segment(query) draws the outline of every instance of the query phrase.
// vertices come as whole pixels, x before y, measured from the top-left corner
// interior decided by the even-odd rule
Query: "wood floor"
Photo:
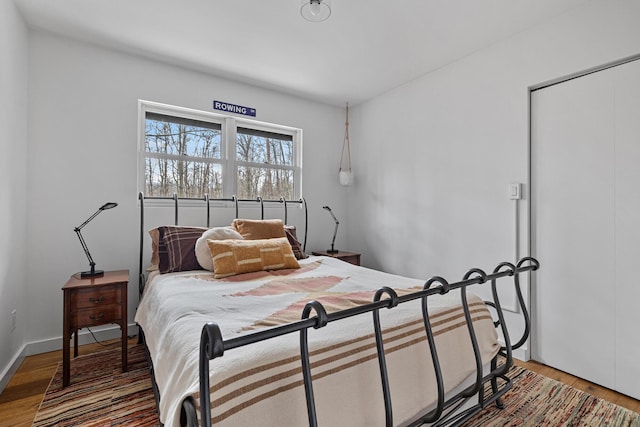
[[[56,371],[58,363],[62,361],[62,350],[26,357],[25,359],[0,396],[0,427],[31,426],[48,385]],[[80,346],[78,354],[81,355],[101,351],[120,348],[120,340],[116,339],[99,344],[95,343]],[[128,344],[133,347],[137,342],[137,336],[129,340]]]
[[[31,426],[40,403],[62,357],[61,350],[27,357],[0,396],[0,427]],[[640,413],[640,401],[631,398],[565,373],[535,362],[524,362],[516,361],[517,364],[530,370],[554,379],[634,411]],[[120,340],[106,341],[104,346],[97,344],[88,344],[79,348],[79,354],[87,354],[108,349],[120,347]],[[129,346],[135,345],[137,341],[135,337],[129,340]]]

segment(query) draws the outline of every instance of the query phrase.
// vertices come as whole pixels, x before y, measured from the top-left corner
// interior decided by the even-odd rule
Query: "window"
[[[219,124],[147,112],[145,120],[145,194],[152,196],[169,196],[175,193],[182,197],[200,197],[206,194],[213,198],[222,198],[221,126]]]
[[[175,193],[180,197],[202,197],[206,194],[211,198],[227,198],[235,195],[241,199],[252,199],[256,198],[298,200],[301,196],[301,130],[223,115],[140,101],[140,169],[140,187],[147,196],[171,196]]]
[[[294,181],[293,140],[292,136],[246,128],[238,128],[236,134],[237,192],[239,198],[254,198],[260,196],[266,199],[277,199],[282,195],[286,195],[287,200],[292,200],[294,193]]]

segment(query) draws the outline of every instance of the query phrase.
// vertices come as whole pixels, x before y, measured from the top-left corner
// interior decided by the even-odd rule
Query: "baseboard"
[[[14,356],[11,361],[3,371],[0,375],[0,394],[2,393],[17,370],[23,361],[27,354],[27,345],[25,344]]]
[[[528,349],[527,349],[520,348],[513,351],[513,357],[519,360],[524,361],[529,361],[530,359],[529,353]]]
[[[29,356],[62,349],[62,337],[55,337],[49,339],[31,342],[26,345],[26,355]],[[121,336],[120,326],[114,325],[101,328],[92,328],[93,334],[98,341],[103,341],[120,338]],[[89,344],[95,342],[94,338],[88,330],[85,328],[78,333],[78,341],[79,345]],[[137,324],[129,324],[127,332],[128,336],[138,335],[138,328]]]

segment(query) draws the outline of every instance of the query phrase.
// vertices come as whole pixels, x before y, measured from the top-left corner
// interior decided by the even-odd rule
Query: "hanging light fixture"
[[[304,19],[313,22],[320,22],[324,21],[330,17],[331,13],[330,0],[301,0],[301,7],[300,12]]]
[[[348,112],[349,110],[348,103],[346,103],[345,113],[346,117],[345,122],[345,133],[341,156],[339,172],[339,181],[342,186],[351,186],[353,183],[353,175],[351,165],[350,143],[349,136],[349,125]],[[343,170],[343,166],[345,154],[345,149],[347,152],[347,167]]]

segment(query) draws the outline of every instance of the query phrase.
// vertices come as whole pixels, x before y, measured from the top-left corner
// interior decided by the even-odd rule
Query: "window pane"
[[[146,152],[221,159],[221,128],[219,124],[175,117],[171,117],[153,113],[146,113],[145,148]]]
[[[222,198],[222,171],[221,165],[207,162],[199,162],[147,157],[145,161],[145,195],[152,196],[172,196],[175,192],[180,197],[203,197],[206,193],[211,198]]]
[[[293,140],[291,136],[243,128],[238,128],[237,133],[236,152],[237,160],[247,162],[260,163],[289,166],[293,165]]]
[[[281,197],[291,201],[294,197],[294,179],[292,170],[285,170],[268,168],[246,167],[241,165],[238,169],[238,197],[242,199],[253,199],[260,196],[264,199],[278,199]]]

